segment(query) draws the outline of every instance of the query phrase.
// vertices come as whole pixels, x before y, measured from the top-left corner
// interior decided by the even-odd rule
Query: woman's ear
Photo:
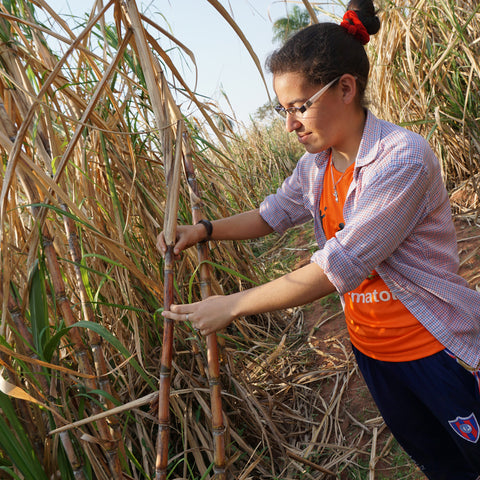
[[[356,77],[350,74],[345,74],[340,78],[339,82],[342,94],[342,98],[345,104],[349,104],[353,102],[356,97],[357,93],[357,86]]]

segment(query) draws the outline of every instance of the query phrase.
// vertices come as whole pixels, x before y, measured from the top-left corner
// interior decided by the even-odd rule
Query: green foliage
[[[25,480],[47,480],[48,478],[44,470],[35,453],[29,437],[29,432],[25,430],[12,402],[8,396],[0,392],[0,409],[2,413],[0,416],[0,444],[1,448],[10,462],[12,467],[3,466],[2,469],[14,478],[21,478]],[[20,473],[20,477],[17,476],[15,472]]]
[[[29,280],[30,290],[29,301],[31,326],[35,348],[39,355],[43,359],[50,360],[51,356],[45,356],[44,348],[50,337],[48,308],[47,304],[46,283],[45,266],[42,259],[35,262]]]
[[[285,43],[286,40],[296,32],[309,25],[311,20],[308,11],[295,5],[289,13],[287,17],[280,18],[274,22],[272,29],[274,35],[273,40],[274,42]]]

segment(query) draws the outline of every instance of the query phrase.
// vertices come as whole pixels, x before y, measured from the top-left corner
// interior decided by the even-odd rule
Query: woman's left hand
[[[204,335],[208,335],[224,328],[232,322],[235,317],[231,312],[234,301],[234,295],[229,295],[225,296],[212,296],[202,301],[190,304],[180,305],[171,305],[170,311],[164,311],[161,315],[176,321],[190,321],[194,329]]]
[[[204,335],[208,335],[226,327],[236,318],[243,316],[249,316],[305,304],[313,301],[335,291],[335,287],[330,281],[320,266],[315,263],[311,263],[274,280],[259,286],[224,296],[212,296],[200,302],[184,305],[172,305],[169,311],[164,311],[162,315],[173,320],[190,321],[193,327],[197,329]]]

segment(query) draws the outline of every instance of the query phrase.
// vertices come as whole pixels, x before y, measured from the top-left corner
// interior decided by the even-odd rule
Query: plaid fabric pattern
[[[353,178],[344,206],[345,228],[327,242],[320,221],[319,202],[329,151],[313,154],[306,153],[299,161],[293,172],[275,194],[269,195],[260,205],[260,214],[273,229],[281,233],[291,227],[313,219],[319,250],[314,253],[311,260],[319,265],[342,295],[356,288],[372,270],[376,270],[391,290],[409,310],[440,342],[468,365],[477,366],[480,362],[480,293],[469,288],[466,281],[457,274],[459,266],[455,231],[448,197],[441,175],[440,164],[424,138],[410,131],[377,118],[369,111],[354,169]]]

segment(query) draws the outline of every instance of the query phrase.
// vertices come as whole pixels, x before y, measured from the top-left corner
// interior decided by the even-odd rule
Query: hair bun
[[[380,21],[376,13],[374,5],[372,0],[350,0],[347,6],[347,10],[352,10],[356,12],[359,19],[362,23],[367,31],[369,35],[374,35],[379,31],[380,27]]]

